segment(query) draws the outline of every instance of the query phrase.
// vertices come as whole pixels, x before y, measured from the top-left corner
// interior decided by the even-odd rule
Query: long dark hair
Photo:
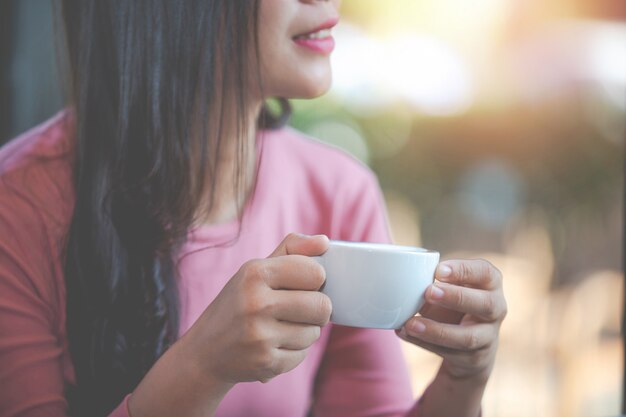
[[[66,390],[71,416],[106,416],[134,388],[157,359],[174,342],[179,332],[174,257],[205,201],[201,197],[214,188],[223,135],[226,95],[233,100],[237,125],[238,173],[245,157],[244,135],[249,124],[245,90],[246,80],[259,79],[257,41],[258,0],[60,0],[71,82],[71,105],[75,122],[75,206],[66,244],[65,270],[68,341],[77,381]],[[283,112],[277,118],[264,109],[259,116],[260,127],[274,127],[283,123],[289,111],[283,99]],[[207,207],[213,204],[212,192]]]

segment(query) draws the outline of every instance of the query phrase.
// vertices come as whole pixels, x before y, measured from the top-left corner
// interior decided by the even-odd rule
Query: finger
[[[435,278],[443,282],[447,282],[459,285],[490,290],[500,288],[502,284],[502,277],[500,271],[489,262],[480,258],[475,260],[451,260],[440,263],[435,274]]]
[[[294,255],[317,256],[322,254],[327,250],[329,241],[328,237],[324,235],[307,235],[295,233],[289,233],[269,257],[274,257],[288,255]]]
[[[453,373],[459,376],[475,374],[477,368],[479,369],[486,364],[490,362],[493,356],[489,348],[485,348],[473,351],[464,351],[443,347],[409,336],[401,331],[396,331],[396,335],[407,342],[423,348],[438,355],[446,360],[456,363],[456,367],[461,369]]]
[[[272,366],[264,371],[266,375],[258,380],[263,383],[269,382],[274,377],[292,370],[300,364],[305,359],[307,351],[305,350],[294,350],[278,348],[274,350],[274,355],[275,359]]]
[[[422,340],[408,335],[403,327],[402,329],[395,331],[398,337],[407,342],[423,348],[442,357],[449,357],[453,355],[458,355],[467,352],[461,352],[457,349],[453,349],[436,345]]]
[[[272,293],[273,303],[273,309],[272,316],[278,320],[289,322],[320,326],[324,326],[328,323],[332,310],[332,304],[330,298],[326,295],[320,292],[314,291],[305,291],[281,290]]]
[[[449,309],[473,315],[487,321],[496,321],[503,318],[506,310],[503,296],[501,291],[488,291],[443,283],[438,283],[430,286],[425,293],[426,300],[431,303],[445,307]]]
[[[287,349],[281,348],[276,349],[276,353],[278,356],[278,366],[276,370],[280,373],[284,373],[289,371],[293,369],[303,361],[306,356],[307,351],[306,349],[298,350]]]
[[[422,316],[438,322],[448,323],[452,324],[456,324],[460,323],[465,313],[445,308],[439,305],[433,304],[427,301],[421,309],[420,308],[419,314]]]
[[[255,266],[256,270],[252,273],[257,273],[269,287],[275,290],[301,290],[316,291],[320,289],[324,282],[326,274],[324,269],[321,265],[308,256],[296,255],[279,256],[258,261]]]
[[[407,335],[412,337],[437,346],[464,351],[474,351],[491,344],[498,337],[493,325],[484,323],[465,326],[440,323],[430,320],[422,318],[413,318],[406,323],[404,327]]]
[[[292,350],[302,350],[310,347],[313,343],[319,339],[321,332],[321,327],[314,325],[308,325],[299,323],[283,322],[277,322],[275,328],[278,336],[276,342],[278,348]]]

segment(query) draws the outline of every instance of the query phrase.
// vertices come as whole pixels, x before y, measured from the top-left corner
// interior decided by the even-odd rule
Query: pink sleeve
[[[71,366],[64,358],[65,347],[64,332],[64,291],[58,286],[61,274],[59,252],[51,237],[42,213],[34,204],[5,185],[4,178],[0,179],[0,417],[63,417],[67,415],[67,405],[64,393],[65,384],[72,373]],[[128,417],[125,401],[112,415],[119,417]]]
[[[401,349],[399,339],[392,330],[364,329],[333,325],[326,350],[316,379],[313,409],[313,415],[327,417],[404,416],[414,403],[408,371]],[[386,211],[378,183],[373,175],[368,173],[365,181],[360,181],[360,186],[352,183],[349,191],[340,198],[346,200],[336,203],[341,203],[343,213],[335,238],[354,241],[390,242]]]

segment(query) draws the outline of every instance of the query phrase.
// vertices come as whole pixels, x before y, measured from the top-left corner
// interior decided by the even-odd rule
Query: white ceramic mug
[[[321,256],[312,257],[323,266],[326,272],[326,281],[321,290],[325,294],[331,299],[333,308],[330,320],[334,323],[356,327],[391,329],[398,329],[411,317],[416,314],[425,302],[424,297],[425,290],[434,281],[434,273],[439,260],[439,253],[420,248],[394,245],[356,242],[330,241],[328,250]]]

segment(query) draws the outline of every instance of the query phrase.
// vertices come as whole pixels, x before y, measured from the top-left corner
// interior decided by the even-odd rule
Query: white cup
[[[330,241],[328,250],[321,256],[313,257],[326,270],[326,281],[320,291],[331,298],[333,308],[330,320],[337,324],[356,327],[391,329],[398,329],[411,317],[416,314],[425,302],[424,295],[427,288],[434,280],[434,273],[439,260],[439,252],[413,247],[370,243],[335,241]]]

